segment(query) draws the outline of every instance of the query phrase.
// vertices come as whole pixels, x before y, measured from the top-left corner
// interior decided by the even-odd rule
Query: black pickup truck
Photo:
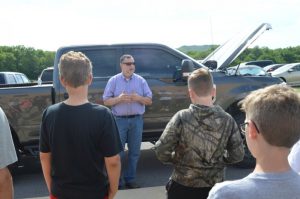
[[[143,141],[156,141],[162,132],[170,118],[180,109],[187,108],[190,103],[188,95],[186,78],[183,74],[189,73],[194,69],[206,66],[188,56],[176,50],[161,44],[145,43],[140,44],[96,45],[63,47],[57,50],[54,62],[53,80],[53,84],[30,85],[26,85],[15,87],[0,87],[0,105],[5,112],[8,118],[12,132],[14,141],[19,155],[32,156],[38,156],[39,127],[43,110],[50,105],[65,100],[68,96],[65,90],[60,83],[58,72],[58,63],[61,55],[69,51],[80,51],[84,53],[89,57],[93,64],[93,72],[94,78],[89,90],[89,100],[94,103],[103,104],[102,95],[107,82],[110,77],[120,72],[119,61],[119,57],[123,54],[131,54],[135,58],[136,66],[136,73],[144,77],[147,81],[153,93],[153,104],[147,107],[144,117],[144,124]],[[273,84],[278,84],[282,82],[279,78],[267,77],[230,75],[226,73],[226,67],[260,34],[264,31],[270,28],[270,24],[263,24],[245,37],[234,47],[228,42],[219,48],[204,60],[205,64],[211,67],[212,72],[217,88],[217,97],[216,102],[234,117],[238,123],[242,123],[244,115],[238,108],[237,103],[247,95],[251,91]]]

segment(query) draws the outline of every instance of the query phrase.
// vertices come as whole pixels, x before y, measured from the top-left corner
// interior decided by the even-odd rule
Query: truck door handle
[[[63,97],[64,95],[64,99],[68,99],[69,97],[68,93],[64,93]]]

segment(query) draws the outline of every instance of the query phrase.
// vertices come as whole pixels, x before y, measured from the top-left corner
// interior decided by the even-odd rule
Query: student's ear
[[[250,120],[249,119],[248,132],[248,136],[252,139],[256,139],[258,134],[258,132],[256,128],[254,123]]]
[[[194,98],[195,94],[195,93],[192,89],[188,88],[188,90],[190,98]]]
[[[63,87],[66,87],[67,85],[63,77],[61,75],[59,78],[61,83]]]
[[[216,85],[214,83],[213,88],[211,92],[211,96],[215,99],[216,99]]]
[[[88,85],[91,85],[93,79],[93,75],[91,74],[89,74],[88,79]]]

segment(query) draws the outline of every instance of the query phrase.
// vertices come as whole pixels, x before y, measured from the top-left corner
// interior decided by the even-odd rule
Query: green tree
[[[45,68],[49,66],[53,66],[55,52],[39,50],[34,49],[34,48],[22,46],[0,46],[0,70],[3,71],[12,71],[21,72],[27,75],[30,79],[35,80],[36,80],[41,71]]]

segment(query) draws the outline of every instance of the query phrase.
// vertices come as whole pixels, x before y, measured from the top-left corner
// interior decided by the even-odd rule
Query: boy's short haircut
[[[200,68],[192,72],[188,79],[188,88],[192,90],[200,97],[204,97],[210,95],[211,92],[214,86],[213,79],[212,75],[211,74],[208,69],[202,68]]]
[[[268,87],[251,92],[241,103],[242,105],[242,109],[246,112],[247,118],[255,123],[259,132],[270,145],[281,147],[285,147],[290,148],[299,140],[300,136],[300,95],[295,90],[290,87],[286,85],[273,85]]]
[[[62,55],[60,59],[59,68],[59,72],[60,76],[64,78],[64,79],[68,84],[70,86],[77,88],[77,87],[85,85],[87,82],[89,75],[92,74],[92,64],[88,57],[81,52],[77,52],[71,51]]]

